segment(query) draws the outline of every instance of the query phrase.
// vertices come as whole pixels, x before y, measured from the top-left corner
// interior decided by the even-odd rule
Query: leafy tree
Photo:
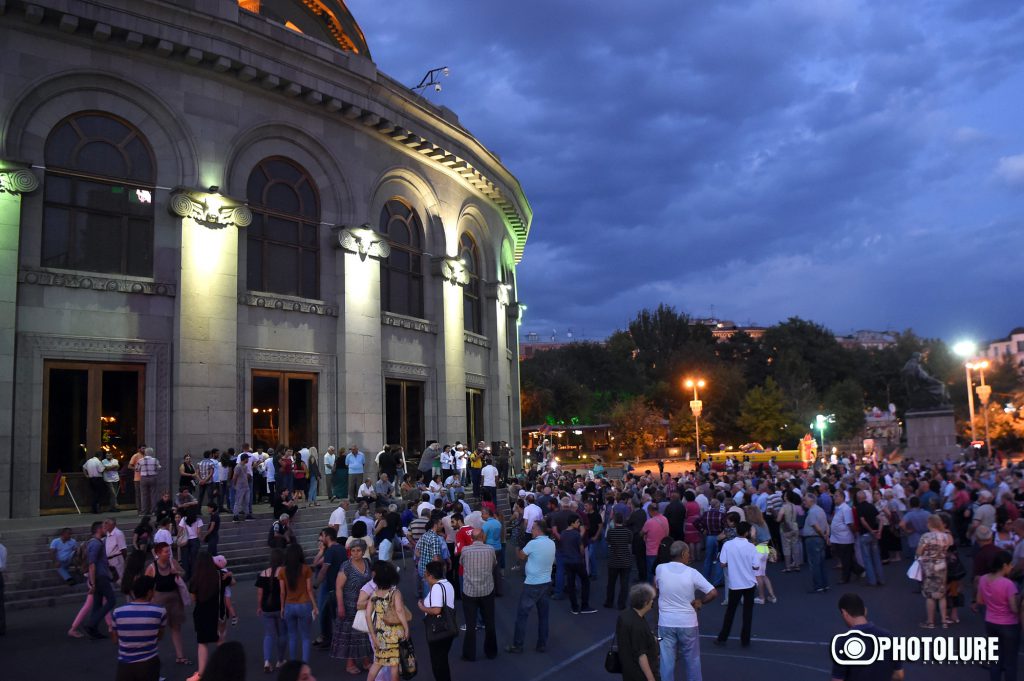
[[[830,387],[823,400],[823,412],[835,414],[835,423],[830,424],[830,436],[839,439],[847,439],[855,436],[863,432],[864,422],[864,400],[863,391],[857,381],[850,377]]]
[[[686,451],[696,454],[695,440],[696,434],[694,417],[690,408],[688,406],[677,409],[670,418],[670,428],[672,436],[673,444],[677,443]],[[699,421],[700,437],[700,445],[711,451],[717,451],[716,430],[714,423],[709,417],[712,412],[704,410]]]
[[[1013,397],[1013,401],[1008,403],[1013,406],[1008,410],[1003,401],[992,399],[987,408],[989,419],[989,432],[993,448],[1014,451],[1020,451],[1024,446],[1024,392],[1018,392]],[[975,428],[979,438],[983,440],[985,432],[984,410],[979,406],[975,419]],[[970,429],[966,422],[962,424],[962,429],[965,439],[969,437]]]
[[[787,437],[789,428],[794,419],[788,410],[786,397],[777,383],[770,377],[765,380],[764,385],[755,387],[748,391],[742,402],[737,422],[747,435],[749,441],[758,441],[767,446],[781,441]]]
[[[641,455],[646,447],[651,445],[661,429],[661,418],[657,411],[651,408],[642,397],[633,397],[620,402],[613,407],[609,416],[609,421],[620,448],[637,456]]]

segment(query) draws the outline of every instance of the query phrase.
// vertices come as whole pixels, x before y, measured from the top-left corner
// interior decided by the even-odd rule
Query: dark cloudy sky
[[[687,312],[767,325],[793,315],[818,321],[837,331],[909,328],[946,339],[995,337],[1024,322],[1021,269],[1024,237],[1024,4],[1010,0],[928,2],[639,0],[635,1],[349,0],[380,69],[413,86],[430,67],[448,65],[452,74],[432,100],[455,109],[464,124],[518,176],[534,209],[534,221],[519,275],[520,299],[529,306],[522,330],[601,337],[625,324],[640,308],[666,302]]]

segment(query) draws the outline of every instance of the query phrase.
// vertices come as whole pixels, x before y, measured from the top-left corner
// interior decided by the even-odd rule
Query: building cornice
[[[516,263],[521,261],[533,213],[518,181],[487,148],[457,123],[453,114],[435,106],[380,72],[368,59],[342,51],[247,12],[239,11],[236,3],[210,3],[206,12],[154,0],[106,0],[91,2],[68,2],[64,0],[0,0],[0,21],[24,19],[23,29],[62,32],[61,41],[67,41],[71,36],[176,62],[182,68],[204,69],[225,77],[232,77],[253,88],[260,88],[384,138],[406,151],[429,160],[494,204],[513,238]]]
[[[295,312],[334,317],[338,316],[338,308],[323,301],[259,292],[246,292],[238,294],[238,303],[246,306]]]
[[[18,270],[18,282],[22,284],[71,288],[99,291],[173,297],[176,295],[176,284],[159,282],[150,279],[104,274],[99,274],[23,267]]]
[[[438,332],[438,327],[436,323],[430,320],[384,311],[381,314],[381,322],[383,326],[390,326],[398,328],[436,335]]]

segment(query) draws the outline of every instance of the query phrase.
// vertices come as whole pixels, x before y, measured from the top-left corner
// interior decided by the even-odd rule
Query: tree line
[[[707,384],[699,391],[704,408],[700,418],[701,443],[715,450],[719,443],[737,445],[752,441],[793,448],[820,412],[836,416],[826,432],[830,440],[854,438],[862,432],[865,408],[895,406],[901,419],[907,407],[907,395],[900,371],[914,352],[921,352],[928,372],[947,383],[961,432],[969,432],[966,379],[962,362],[941,339],[921,338],[910,329],[896,334],[893,345],[880,349],[842,346],[827,328],[796,316],[768,328],[758,340],[740,330],[719,343],[709,327],[670,306],[662,305],[653,310],[643,308],[624,330],[615,331],[605,342],[577,342],[536,353],[521,363],[522,424],[612,423],[626,448],[641,448],[643,435],[667,419],[673,436],[685,447],[693,448],[694,426],[689,404],[693,394],[682,385],[686,378],[703,378]],[[989,411],[994,446],[1018,451],[1024,443],[1024,383],[1018,370],[1008,361],[993,362],[985,376],[994,389]],[[979,404],[978,433],[983,433]]]

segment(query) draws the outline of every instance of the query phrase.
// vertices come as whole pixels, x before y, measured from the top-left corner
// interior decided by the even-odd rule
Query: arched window
[[[423,227],[418,215],[407,203],[397,199],[388,200],[382,210],[380,220],[380,232],[387,236],[391,249],[391,255],[383,262],[381,284],[382,309],[389,312],[422,318],[424,314],[423,296],[422,251]]]
[[[46,165],[41,262],[43,266],[86,271],[149,277],[153,275],[153,244],[155,164],[150,145],[138,130],[123,120],[102,112],[80,112],[60,121],[46,140],[44,155]]]
[[[272,157],[263,160],[254,168],[248,179],[247,198],[253,213],[253,222],[247,229],[247,288],[251,290],[315,299],[319,298],[319,226],[320,211],[318,191],[308,173],[298,165],[286,158]]]
[[[460,238],[459,245],[460,250],[459,254],[469,276],[469,282],[463,290],[464,316],[464,326],[465,330],[482,335],[481,287],[479,261],[478,253],[474,239],[468,232],[464,232]]]
[[[517,346],[518,334],[518,326],[517,319],[506,315],[505,321],[506,335],[506,347],[510,350],[515,351]],[[506,286],[510,301],[515,299],[515,278],[513,266],[507,264],[503,264],[501,270],[501,283]]]

